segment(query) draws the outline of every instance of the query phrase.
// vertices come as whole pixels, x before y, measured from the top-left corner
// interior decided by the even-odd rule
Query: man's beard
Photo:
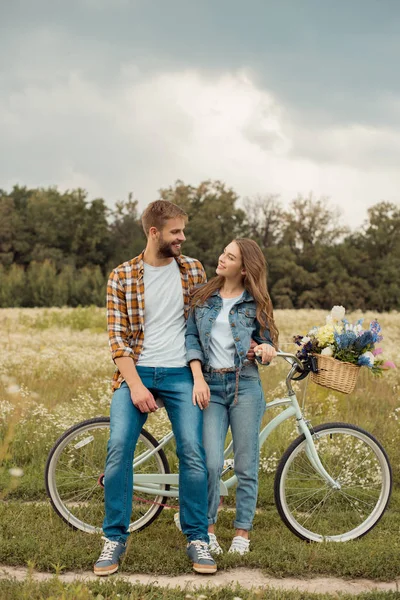
[[[174,248],[171,243],[168,243],[164,241],[162,237],[160,237],[159,244],[158,253],[158,257],[161,258],[167,258],[179,256],[181,252],[179,248]]]

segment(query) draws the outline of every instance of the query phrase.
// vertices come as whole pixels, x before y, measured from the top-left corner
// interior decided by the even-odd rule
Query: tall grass
[[[84,419],[108,413],[111,396],[110,381],[113,365],[109,354],[103,309],[93,307],[72,309],[0,309],[0,430],[2,467],[0,473],[1,494],[31,498],[44,496],[43,471],[47,453],[59,435],[71,425]],[[388,452],[393,468],[396,483],[400,481],[400,446],[398,442],[398,430],[400,414],[400,373],[398,369],[389,371],[380,379],[374,378],[367,369],[362,369],[356,390],[348,396],[320,387],[307,380],[295,385],[301,399],[305,395],[306,416],[315,424],[327,421],[347,421],[364,427],[378,437]],[[280,332],[280,347],[287,351],[296,351],[291,339],[294,333],[305,334],[313,325],[322,323],[326,312],[317,310],[277,310],[276,317]],[[283,424],[262,449],[261,466],[266,475],[272,473],[283,451],[297,434],[294,422],[290,421]],[[400,313],[379,315],[384,335],[383,347],[386,357],[400,365]],[[289,366],[283,360],[276,360],[270,366],[260,368],[266,401],[285,394],[284,378]],[[158,438],[169,429],[169,423],[164,410],[150,417],[146,427]],[[22,469],[24,475],[16,480],[9,472],[15,468]],[[354,319],[363,316],[368,322],[377,315],[372,314],[354,314]],[[268,421],[274,415],[267,411],[264,420]]]

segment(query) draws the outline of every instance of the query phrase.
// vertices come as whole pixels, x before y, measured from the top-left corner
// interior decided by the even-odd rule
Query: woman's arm
[[[207,407],[209,403],[210,399],[210,392],[209,387],[207,383],[204,378],[202,370],[202,363],[198,360],[192,360],[190,363],[190,367],[192,371],[194,381],[193,392],[192,400],[194,405],[198,405],[202,409]]]
[[[268,327],[267,327],[263,330],[263,334],[261,336],[261,326],[257,319],[255,322],[255,326],[251,338],[258,344],[268,344],[272,346],[274,346],[274,345],[270,336],[270,333]]]
[[[191,309],[187,321],[185,337],[186,351],[186,357],[189,364],[192,361],[200,361],[200,363],[204,363],[204,355],[200,341],[200,339],[194,313],[195,309]]]
[[[261,336],[261,328],[260,324],[256,319],[256,324],[252,336],[253,340],[259,344],[253,348],[256,358],[261,358],[262,364],[269,364],[276,355],[276,351],[270,335],[269,329],[265,328]]]
[[[195,309],[190,311],[188,318],[185,337],[187,360],[190,366],[193,376],[194,383],[192,400],[194,405],[198,405],[202,409],[208,406],[210,398],[210,392],[207,383],[205,382],[202,370],[202,364],[204,361],[204,357],[194,313]]]

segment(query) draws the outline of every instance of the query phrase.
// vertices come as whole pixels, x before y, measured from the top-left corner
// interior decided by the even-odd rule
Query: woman
[[[192,306],[187,325],[186,338],[187,358],[194,376],[193,403],[204,409],[203,442],[206,453],[208,472],[208,514],[210,551],[218,554],[223,553],[214,532],[220,496],[219,482],[224,460],[224,442],[230,425],[233,441],[235,473],[237,477],[235,533],[229,552],[244,554],[249,550],[249,533],[255,513],[258,487],[259,446],[258,437],[265,404],[257,366],[246,358],[252,339],[257,343],[254,350],[264,364],[270,362],[276,354],[278,332],[274,323],[272,306],[266,283],[266,261],[258,245],[250,239],[242,238],[233,241],[225,248],[219,259],[215,277],[193,293]]]

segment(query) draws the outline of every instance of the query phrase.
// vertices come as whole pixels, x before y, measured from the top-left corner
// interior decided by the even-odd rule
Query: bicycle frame
[[[259,437],[260,449],[271,433],[282,423],[292,417],[296,418],[298,432],[305,435],[307,446],[306,452],[312,466],[327,482],[334,489],[340,489],[340,484],[332,478],[322,465],[314,444],[312,432],[304,418],[295,393],[292,387],[291,382],[298,366],[303,370],[303,366],[300,360],[293,354],[278,352],[277,356],[284,358],[292,365],[286,378],[286,384],[289,396],[282,398],[278,398],[266,404],[266,410],[282,406],[288,407],[276,416],[260,431]],[[179,479],[178,474],[139,474],[134,476],[134,493],[162,494],[168,497],[178,497],[179,493],[178,487]],[[141,464],[171,441],[174,437],[172,431],[163,437],[156,448],[145,452],[134,460],[133,469]],[[225,496],[229,494],[229,490],[238,482],[235,474],[228,479],[220,482],[220,495]],[[227,458],[233,451],[233,443],[232,441],[224,451],[224,457]],[[170,489],[160,490],[160,485],[169,485]],[[223,475],[233,468],[231,466],[224,470]]]

